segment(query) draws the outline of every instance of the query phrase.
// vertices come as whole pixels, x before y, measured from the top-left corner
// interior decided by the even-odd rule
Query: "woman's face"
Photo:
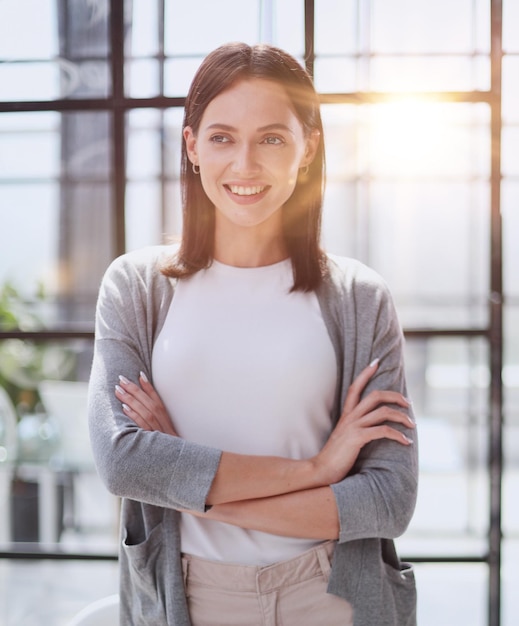
[[[240,81],[213,99],[205,110],[196,137],[190,127],[185,128],[184,133],[188,155],[192,163],[199,165],[202,185],[207,195],[216,208],[217,227],[223,223],[234,228],[237,235],[242,228],[271,229],[273,235],[279,234],[281,227],[281,208],[291,195],[295,187],[299,169],[312,162],[319,140],[318,130],[307,138],[283,87],[274,81],[262,79],[247,79]]]

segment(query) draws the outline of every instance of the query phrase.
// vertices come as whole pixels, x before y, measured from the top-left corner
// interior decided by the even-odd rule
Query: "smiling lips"
[[[245,186],[231,185],[227,185],[227,187],[233,194],[241,196],[250,196],[257,195],[261,193],[267,189],[267,186]]]

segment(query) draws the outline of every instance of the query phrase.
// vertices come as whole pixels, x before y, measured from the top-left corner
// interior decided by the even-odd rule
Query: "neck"
[[[220,226],[217,221],[215,232],[214,258],[221,263],[238,267],[260,267],[274,264],[287,258],[288,254],[282,233],[278,231],[273,235],[259,232],[255,229],[240,229],[240,232],[231,232]]]

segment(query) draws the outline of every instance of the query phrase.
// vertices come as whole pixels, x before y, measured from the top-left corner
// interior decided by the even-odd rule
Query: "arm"
[[[187,511],[192,514],[209,519],[234,525],[251,530],[256,530],[287,537],[322,540],[337,539],[339,535],[338,513],[332,490],[328,487],[321,487],[316,489],[304,490],[267,498],[227,503],[213,506],[207,513],[203,514]]]
[[[123,411],[113,392],[120,373],[137,378],[140,371],[150,371],[153,340],[160,316],[167,312],[173,288],[169,280],[162,276],[156,267],[158,256],[156,248],[129,254],[115,260],[106,273],[101,286],[96,313],[96,340],[89,387],[89,402],[88,415],[91,444],[98,472],[108,490],[118,496],[169,508],[189,508],[202,511],[220,459],[220,451],[202,446],[158,432],[148,432],[138,427]]]
[[[375,362],[364,370],[350,388],[339,424],[319,455],[307,461],[297,461],[272,457],[260,457],[223,453],[207,502],[216,504],[204,517],[251,529],[260,530],[286,536],[325,539],[338,537],[338,518],[336,505],[329,482],[337,477],[342,478],[353,464],[361,448],[366,442],[379,437],[391,437],[407,447],[411,442],[398,431],[383,423],[387,419],[403,422],[412,427],[404,413],[381,405],[385,401],[392,401],[407,407],[407,401],[399,394],[376,392],[361,401],[360,396],[364,387],[379,365]],[[141,375],[140,387],[123,378],[115,393],[123,405],[123,409],[142,429],[166,432],[171,436],[177,436],[163,404],[148,380]],[[295,471],[290,474],[291,466]]]
[[[340,542],[372,537],[393,538],[402,534],[408,526],[413,513],[416,500],[418,477],[417,434],[405,424],[398,423],[393,426],[415,440],[413,446],[395,446],[391,440],[381,439],[368,443],[360,452],[357,460],[347,478],[332,484],[340,521]],[[340,300],[340,309],[345,330],[344,344],[354,351],[357,357],[354,363],[349,360],[347,350],[344,359],[343,390],[355,375],[364,359],[369,359],[372,354],[380,357],[380,365],[376,373],[369,381],[364,392],[368,395],[376,389],[388,389],[407,396],[404,366],[404,340],[391,295],[385,283],[370,270],[364,269],[348,293],[353,290],[354,297]],[[404,409],[412,419],[412,406]]]

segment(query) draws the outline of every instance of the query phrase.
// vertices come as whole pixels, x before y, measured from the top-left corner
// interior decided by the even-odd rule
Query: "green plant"
[[[64,379],[74,368],[75,358],[73,351],[55,342],[41,343],[23,339],[13,338],[0,341],[0,385],[5,388],[13,403],[18,408],[19,413],[33,410],[40,400],[37,388],[40,382],[45,379]],[[27,331],[42,329],[44,324],[34,310],[45,301],[46,297],[43,289],[39,287],[34,301],[24,298],[11,282],[7,282],[0,288],[0,329],[6,331],[18,329]]]

